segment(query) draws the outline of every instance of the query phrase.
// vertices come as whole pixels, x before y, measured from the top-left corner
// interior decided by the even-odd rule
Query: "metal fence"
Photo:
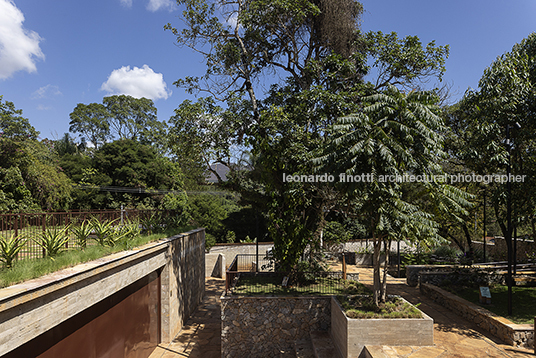
[[[164,219],[174,214],[169,211],[147,210],[116,210],[112,211],[65,212],[33,213],[18,213],[0,214],[0,237],[7,238],[19,236],[27,241],[25,245],[18,255],[18,259],[40,258],[45,256],[44,250],[35,242],[40,236],[44,232],[48,229],[60,229],[70,225],[75,226],[95,218],[102,222],[115,221],[114,225],[120,225],[127,220],[144,220],[158,213]],[[67,249],[71,248],[75,249],[79,247],[73,236],[66,244]]]
[[[287,273],[283,272],[276,272],[274,258],[264,255],[259,255],[258,259],[256,254],[238,254],[231,263],[226,273],[226,292],[238,295],[273,294],[309,294],[316,295],[337,294],[342,293],[349,283],[343,277],[343,272],[302,272],[296,273],[291,276]]]
[[[333,295],[342,294],[348,286],[348,281],[344,280],[342,272],[302,272],[296,273],[291,276],[287,273],[279,272],[239,272],[232,288],[231,292],[235,295],[247,295],[266,294],[289,295],[297,294],[304,295]]]

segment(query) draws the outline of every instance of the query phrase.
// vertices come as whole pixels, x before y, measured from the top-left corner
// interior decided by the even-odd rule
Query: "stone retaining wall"
[[[429,284],[424,283],[420,285],[421,293],[429,297],[444,307],[448,308],[454,312],[479,326],[505,342],[513,346],[532,349],[534,346],[534,326],[530,324],[523,324],[525,325],[516,324],[481,307],[465,300],[451,293]]]
[[[331,297],[244,297],[222,296],[221,301],[222,327],[221,337],[222,351],[222,358],[273,357],[279,357],[281,351],[286,351],[292,349],[296,340],[308,337],[311,331],[328,330],[331,324]]]

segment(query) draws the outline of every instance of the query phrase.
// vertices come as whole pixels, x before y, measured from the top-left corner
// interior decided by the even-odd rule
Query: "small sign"
[[[480,287],[479,294],[480,297],[479,298],[480,303],[487,304],[491,304],[491,293],[489,287]]]
[[[282,286],[285,287],[287,286],[289,278],[290,277],[286,276],[284,278],[283,276]]]

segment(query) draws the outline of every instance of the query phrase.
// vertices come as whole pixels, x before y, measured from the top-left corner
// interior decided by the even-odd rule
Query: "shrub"
[[[19,251],[25,246],[26,240],[23,240],[20,235],[16,236],[13,234],[10,238],[0,237],[0,261],[4,262],[4,266],[8,269],[12,267],[13,263],[16,258]]]
[[[45,256],[52,258],[58,254],[65,249],[65,245],[68,241],[69,237],[67,233],[69,226],[67,226],[60,229],[56,227],[50,229],[50,228],[41,233],[40,237],[36,240],[34,240],[37,244],[43,248],[45,252]]]
[[[95,218],[91,218],[91,224],[92,230],[95,235],[94,239],[99,245],[104,246],[115,246],[114,233],[112,226],[117,220],[114,220],[106,222],[102,222]]]
[[[456,259],[457,255],[461,254],[460,250],[457,249],[453,247],[447,245],[443,245],[438,247],[433,251],[433,255],[438,256],[436,257],[452,260]]]
[[[88,239],[92,233],[92,226],[89,222],[85,221],[78,226],[71,228],[71,232],[74,236],[77,243],[82,250],[86,249]]]
[[[208,233],[206,233],[205,236],[205,248],[206,252],[209,252],[212,247],[216,244],[216,238],[212,235]]]

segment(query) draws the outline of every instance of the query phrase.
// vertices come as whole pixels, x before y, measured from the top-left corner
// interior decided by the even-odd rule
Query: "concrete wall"
[[[336,299],[332,296],[331,305],[331,333],[334,342],[337,348],[344,358],[355,358],[360,357],[364,347],[368,345],[405,346],[429,346],[433,345],[433,319],[423,313],[423,318],[375,319],[353,319],[349,318],[345,315]]]
[[[205,256],[205,277],[216,277],[225,279],[226,266],[226,262],[225,257],[222,253],[206,253]]]
[[[118,253],[20,284],[0,289],[0,356],[36,338],[90,307],[143,278],[156,272],[160,273],[160,310],[161,314],[160,337],[162,342],[170,342],[202,299],[204,292],[204,230],[201,229],[149,244],[137,249]]]
[[[237,254],[256,254],[256,243],[237,243],[235,244],[217,244],[210,249],[210,255],[218,254],[222,254],[225,259],[226,265],[230,265],[233,260]],[[259,257],[261,258],[265,256],[267,251],[268,250],[273,248],[273,243],[266,243],[262,242],[264,243],[259,243]]]
[[[325,331],[329,329],[331,320],[331,310],[330,297],[242,297],[224,296],[221,300],[222,326],[221,338],[222,350],[222,358],[279,357],[282,350],[289,350],[294,348],[294,342],[299,339],[309,337],[310,332],[321,330]]]

